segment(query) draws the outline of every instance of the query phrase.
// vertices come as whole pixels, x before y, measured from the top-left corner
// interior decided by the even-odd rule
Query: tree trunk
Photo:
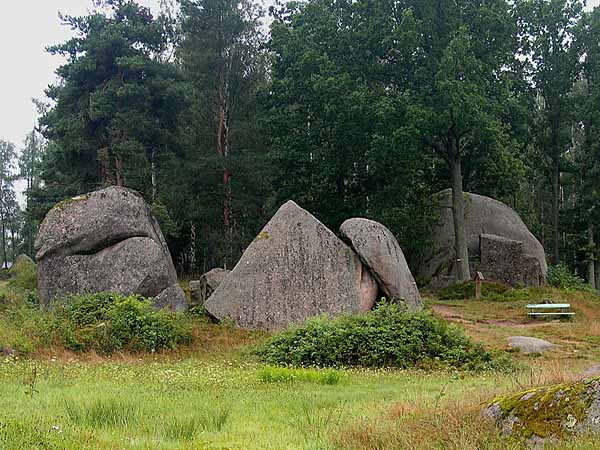
[[[461,163],[460,158],[456,150],[457,143],[454,139],[452,144],[454,148],[451,152],[450,164],[452,187],[452,207],[453,221],[455,236],[456,273],[457,277],[456,282],[462,282],[467,281],[471,279],[470,272],[468,251],[466,237],[464,209],[464,197],[463,193]]]
[[[157,187],[156,168],[155,159],[156,151],[153,147],[151,155],[151,173],[152,199],[152,203],[155,203],[156,199],[157,191]]]
[[[588,226],[588,249],[589,247],[587,270],[587,278],[589,283],[595,288],[597,287],[596,282],[595,256],[594,226],[591,222]]]
[[[4,263],[8,262],[7,258],[6,241],[6,234],[5,217],[4,212],[2,207],[0,205],[0,217],[2,236],[2,243],[3,259],[3,263],[2,267],[4,267]]]
[[[553,240],[552,263],[556,265],[559,261],[560,257],[559,252],[560,233],[559,232],[559,210],[560,188],[560,167],[558,142],[559,120],[556,118],[552,120],[551,140],[552,146],[552,191],[553,195],[552,202],[552,232]]]

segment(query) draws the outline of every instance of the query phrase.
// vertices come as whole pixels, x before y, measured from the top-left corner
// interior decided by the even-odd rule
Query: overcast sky
[[[64,41],[71,36],[71,31],[59,23],[58,12],[73,15],[84,15],[91,7],[91,0],[0,0],[0,55],[3,63],[0,69],[0,139],[8,140],[20,147],[26,133],[32,129],[38,116],[30,98],[44,98],[44,90],[54,79],[54,71],[63,61],[58,57],[49,55],[45,51],[46,46]],[[138,0],[138,3],[151,7],[157,12],[159,0]],[[588,0],[588,8],[599,5],[600,0]]]

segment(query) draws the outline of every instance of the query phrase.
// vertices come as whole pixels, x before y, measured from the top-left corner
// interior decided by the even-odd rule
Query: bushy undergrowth
[[[347,315],[332,319],[322,317],[310,320],[305,325],[285,331],[269,339],[257,352],[260,358],[269,364],[300,367],[367,367],[371,368],[392,367],[400,368],[419,367],[431,368],[436,367],[451,367],[467,369],[508,368],[510,361],[498,361],[488,352],[465,336],[461,330],[426,312],[413,313],[405,312],[396,305],[384,303],[369,313],[362,315]]]
[[[11,268],[10,273],[11,277],[8,283],[9,287],[33,292],[37,291],[37,267],[33,262],[25,260],[20,260]]]
[[[136,296],[123,296],[111,293],[102,293],[74,296],[58,304],[50,311],[41,311],[33,294],[25,295],[11,290],[0,295],[0,352],[3,348],[14,350],[21,354],[34,353],[37,349],[60,345],[71,351],[83,351],[94,350],[105,355],[122,350],[134,352],[156,352],[173,348],[192,342],[191,331],[185,318],[180,315],[154,309],[149,300]]]
[[[475,296],[475,284],[472,280],[466,282],[460,283],[449,286],[439,291],[437,294],[438,299],[443,300],[450,300],[474,298]],[[492,298],[497,297],[507,292],[510,288],[500,283],[492,282],[482,282],[481,294],[483,298]]]
[[[594,292],[593,287],[582,279],[573,273],[565,266],[561,264],[551,266],[548,267],[547,282],[549,286],[566,290],[587,291]]]
[[[191,331],[179,315],[163,311],[159,311],[152,307],[150,300],[137,296],[123,296],[111,293],[98,293],[71,297],[67,302],[55,307],[54,314],[61,323],[62,335],[66,347],[77,352],[93,349],[102,353],[110,353],[120,350],[153,352],[175,348],[181,344],[189,344],[192,339]]]

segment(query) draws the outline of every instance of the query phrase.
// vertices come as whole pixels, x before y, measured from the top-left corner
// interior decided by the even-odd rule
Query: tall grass
[[[139,418],[139,406],[129,401],[113,399],[101,399],[85,404],[78,404],[74,402],[66,402],[65,409],[67,416],[75,424],[92,428],[113,427],[128,427],[136,424]]]

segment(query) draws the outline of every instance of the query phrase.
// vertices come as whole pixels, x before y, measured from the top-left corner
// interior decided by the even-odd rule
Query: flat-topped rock
[[[282,206],[248,247],[235,267],[205,303],[206,311],[217,319],[230,318],[241,327],[253,329],[279,330],[294,324],[303,323],[307,318],[323,314],[333,316],[344,313],[362,313],[370,310],[375,302],[378,290],[377,284],[355,253],[332,232],[313,216],[290,200]]]
[[[387,298],[405,302],[409,309],[417,310],[422,308],[422,302],[418,288],[398,242],[389,229],[377,222],[362,218],[353,218],[345,221],[340,228],[340,234],[352,247],[377,281],[380,287]]]
[[[191,302],[194,305],[204,305],[205,302],[221,283],[230,272],[229,270],[219,268],[215,268],[204,274],[197,280],[191,281],[189,282]]]
[[[532,337],[520,336],[513,336],[508,338],[509,344],[511,348],[517,349],[524,353],[541,353],[545,351],[549,350],[555,347],[555,345],[545,340],[537,338]]]

